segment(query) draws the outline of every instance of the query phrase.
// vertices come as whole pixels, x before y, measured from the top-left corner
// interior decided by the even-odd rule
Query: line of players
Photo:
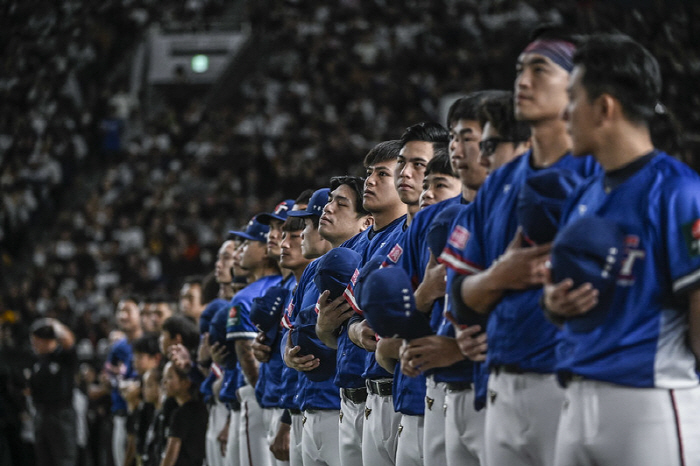
[[[519,57],[514,92],[480,90],[458,100],[450,107],[446,130],[436,122],[411,125],[399,140],[378,143],[365,157],[366,178],[343,176],[331,178],[329,187],[280,203],[273,212],[260,214],[221,245],[215,273],[225,293],[207,306],[199,321],[203,336],[197,367],[208,377],[201,387],[211,397],[207,438],[208,465],[543,465],[617,465],[700,464],[697,364],[700,348],[700,185],[697,174],[653,147],[648,130],[662,90],[658,63],[631,38],[604,35],[583,39],[583,45],[557,31],[540,31]],[[578,328],[604,296],[589,283],[575,286],[570,278],[553,284],[548,267],[552,244],[534,244],[523,233],[516,213],[520,188],[535,174],[573,172],[580,181],[562,213],[562,226],[591,214],[616,221],[625,234],[626,275],[615,284],[607,314],[591,331]],[[378,334],[368,321],[379,312],[395,320],[397,330],[404,315],[422,315],[430,333],[410,339]],[[437,227],[444,228],[444,250],[429,249]]]

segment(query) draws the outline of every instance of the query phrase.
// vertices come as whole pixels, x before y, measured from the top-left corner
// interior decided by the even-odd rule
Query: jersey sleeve
[[[475,222],[476,211],[475,204],[471,204],[462,210],[453,223],[452,229],[447,239],[446,245],[438,260],[441,263],[453,271],[458,274],[468,275],[477,273],[483,270],[483,260],[480,254],[482,250],[480,243],[481,234],[477,227],[479,222]]]
[[[226,330],[226,340],[254,339],[258,333],[257,329],[250,319],[250,304],[243,301],[234,300],[228,312],[228,316]]]
[[[700,179],[693,177],[689,177],[677,182],[667,184],[670,188],[665,204],[668,210],[661,217],[660,222],[661,234],[665,236],[664,243],[667,250],[668,266],[670,271],[674,295],[682,295],[700,285]]]

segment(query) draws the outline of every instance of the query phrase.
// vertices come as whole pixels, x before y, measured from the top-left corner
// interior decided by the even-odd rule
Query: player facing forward
[[[563,335],[568,351],[558,360],[557,372],[567,391],[556,441],[555,465],[681,465],[700,464],[697,444],[699,395],[697,365],[700,354],[700,233],[700,177],[688,167],[653,147],[649,130],[661,90],[661,75],[658,64],[648,51],[625,35],[602,35],[589,38],[574,56],[574,68],[569,89],[570,102],[564,115],[573,139],[574,155],[592,153],[605,171],[588,182],[575,196],[564,223],[594,216],[613,221],[624,233],[625,258],[612,292],[611,305],[599,324],[592,310],[603,296],[587,282],[574,290],[571,278],[545,287],[546,309],[565,320]],[[581,331],[581,324],[591,324],[592,331]]]

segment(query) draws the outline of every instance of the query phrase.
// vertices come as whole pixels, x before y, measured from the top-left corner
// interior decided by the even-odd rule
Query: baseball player
[[[353,311],[343,296],[329,301],[330,292],[324,289],[318,300],[319,311],[316,324],[316,332],[319,339],[329,347],[338,349],[336,374],[333,380],[336,388],[340,388],[341,407],[337,427],[340,462],[341,466],[362,466],[362,433],[364,422],[364,412],[367,393],[361,374],[364,363],[364,351],[352,344],[344,341],[347,337],[344,325]],[[362,234],[372,226],[372,217],[363,207],[363,197],[364,183],[362,177],[340,176],[331,179],[331,191],[319,221],[318,233],[334,247],[346,247],[360,253],[366,248],[369,241],[367,234]]]
[[[438,123],[426,122],[409,127],[401,137],[402,148],[399,155],[394,175],[396,188],[402,201],[408,208],[407,224],[409,228],[387,256],[389,261],[397,261],[406,246],[405,242],[412,231],[413,219],[418,214],[420,194],[417,187],[423,185],[426,167],[436,157],[442,157],[447,163],[449,133]],[[396,457],[395,462],[400,465],[422,464],[423,414],[424,409],[425,377],[410,378],[402,375],[396,364],[399,357],[399,350],[402,340],[397,338],[381,338],[378,343],[375,355],[376,363],[394,376],[392,400],[394,410],[393,417],[399,417]],[[424,263],[418,265],[417,270],[408,269],[410,276],[418,276],[426,268]],[[414,252],[419,254],[425,251],[425,242]],[[380,375],[380,372],[370,369],[367,373]],[[383,421],[378,415],[374,420]],[[389,415],[382,412],[382,416]]]
[[[406,237],[409,241],[401,258],[403,265],[413,272],[413,279],[420,282],[415,294],[418,308],[432,313],[431,325],[438,335],[413,340],[404,350],[402,369],[404,374],[418,379],[423,372],[428,371],[425,407],[426,432],[431,434],[423,436],[425,448],[425,462],[429,464],[479,464],[482,450],[483,414],[474,412],[470,405],[473,397],[472,386],[472,365],[459,354],[451,325],[442,316],[444,302],[441,298],[445,293],[445,266],[437,266],[426,247],[427,229],[446,207],[467,201],[459,196],[418,213]],[[501,94],[490,91],[474,93],[456,102],[449,113],[449,122],[452,132],[450,151],[454,162],[458,167],[465,194],[472,195],[479,186],[479,175],[482,183],[486,173],[479,161],[478,143],[482,128],[478,117],[480,109],[487,102]],[[452,399],[445,401],[447,388]]]
[[[560,116],[567,102],[566,89],[572,65],[573,43],[554,36],[552,31],[541,31],[519,56],[515,86],[515,112],[518,119],[529,122],[532,132],[532,150],[491,174],[478,193],[473,204],[473,222],[461,237],[468,274],[457,278],[452,286],[454,305],[464,305],[479,314],[489,315],[487,330],[488,340],[489,391],[485,425],[485,456],[487,464],[529,465],[534,464],[551,465],[553,461],[553,441],[559,416],[555,408],[563,402],[563,393],[554,380],[554,369],[558,336],[557,328],[545,319],[539,304],[543,280],[542,267],[549,252],[550,244],[525,248],[517,225],[516,210],[519,188],[531,174],[554,168],[569,169],[585,178],[596,171],[598,165],[589,157],[574,159],[568,152],[571,142]]]
[[[564,114],[572,137],[574,155],[592,153],[605,171],[587,182],[575,196],[563,224],[595,216],[611,221],[624,233],[624,260],[612,290],[609,309],[600,319],[592,312],[604,293],[586,283],[574,289],[571,278],[546,286],[544,301],[547,311],[564,319],[563,338],[566,349],[557,362],[557,372],[566,392],[556,443],[555,465],[681,465],[700,464],[697,438],[700,433],[697,362],[700,358],[700,239],[700,177],[688,167],[654,147],[649,131],[661,91],[661,74],[658,63],[648,51],[625,35],[601,35],[590,37],[573,57],[574,68],[569,87],[570,102]]]
[[[270,460],[269,447],[266,440],[266,430],[263,421],[261,409],[256,399],[254,388],[258,378],[258,365],[252,354],[252,341],[257,335],[257,328],[249,321],[249,312],[252,299],[263,294],[268,287],[278,285],[281,280],[277,263],[267,255],[266,242],[268,227],[263,225],[253,218],[249,223],[245,231],[238,231],[229,233],[245,240],[241,246],[240,266],[248,272],[251,282],[248,286],[234,296],[231,302],[226,329],[226,341],[233,342],[237,359],[243,378],[237,385],[237,392],[241,407],[241,418],[247,422],[241,422],[239,432],[234,432],[229,426],[229,442],[232,435],[238,435],[240,444],[240,465],[269,464]]]

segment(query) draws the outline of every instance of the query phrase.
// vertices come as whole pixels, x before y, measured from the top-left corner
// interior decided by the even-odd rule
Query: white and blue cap
[[[319,217],[323,214],[323,210],[328,201],[330,190],[329,188],[322,188],[315,191],[310,198],[306,209],[288,212],[288,216],[293,217],[304,217],[315,216]]]
[[[451,232],[451,228],[456,217],[465,206],[461,204],[456,204],[447,207],[435,216],[428,229],[426,237],[427,246],[435,258],[439,258],[446,246],[447,240]]]
[[[321,292],[328,290],[330,291],[329,299],[333,300],[339,297],[343,294],[355,271],[359,266],[362,259],[361,255],[355,251],[351,249],[343,247],[338,247],[329,251],[319,259],[315,275],[313,279],[317,289]]]
[[[269,231],[269,226],[261,223],[256,219],[260,216],[254,216],[249,222],[246,227],[245,231],[228,231],[229,235],[239,237],[247,240],[254,241],[267,242],[267,235]]]
[[[328,347],[318,339],[315,328],[315,323],[312,322],[294,326],[290,333],[292,345],[301,347],[298,356],[302,356],[310,354],[319,359],[320,365],[312,370],[303,372],[311,381],[318,382],[326,381],[335,376],[336,372],[337,356],[337,351]]]
[[[295,200],[288,199],[279,203],[272,212],[259,214],[256,219],[263,225],[268,225],[272,219],[275,219],[283,222],[286,221],[288,215],[292,210],[295,204]]]
[[[250,315],[251,322],[257,326],[259,330],[265,334],[265,343],[270,347],[275,340],[280,328],[280,323],[287,299],[289,298],[290,290],[280,286],[274,286],[267,289],[264,295],[254,298],[251,306]]]
[[[557,283],[568,278],[573,280],[573,289],[589,282],[598,292],[598,304],[584,315],[566,320],[568,328],[574,332],[590,332],[606,319],[613,298],[617,280],[622,265],[625,248],[625,235],[619,226],[612,220],[595,216],[584,216],[566,225],[557,235],[552,246],[551,259],[551,274],[553,282]]]
[[[543,244],[551,242],[557,233],[563,208],[568,197],[582,180],[578,174],[572,171],[563,169],[550,169],[529,177],[521,188],[518,196],[517,209],[516,213],[518,221],[527,242],[531,244]]]
[[[403,338],[408,340],[433,334],[427,315],[417,310],[410,278],[405,270],[400,267],[389,266],[372,270],[366,277],[364,282],[357,295],[358,302],[363,310],[365,318],[373,330],[381,337]]]

